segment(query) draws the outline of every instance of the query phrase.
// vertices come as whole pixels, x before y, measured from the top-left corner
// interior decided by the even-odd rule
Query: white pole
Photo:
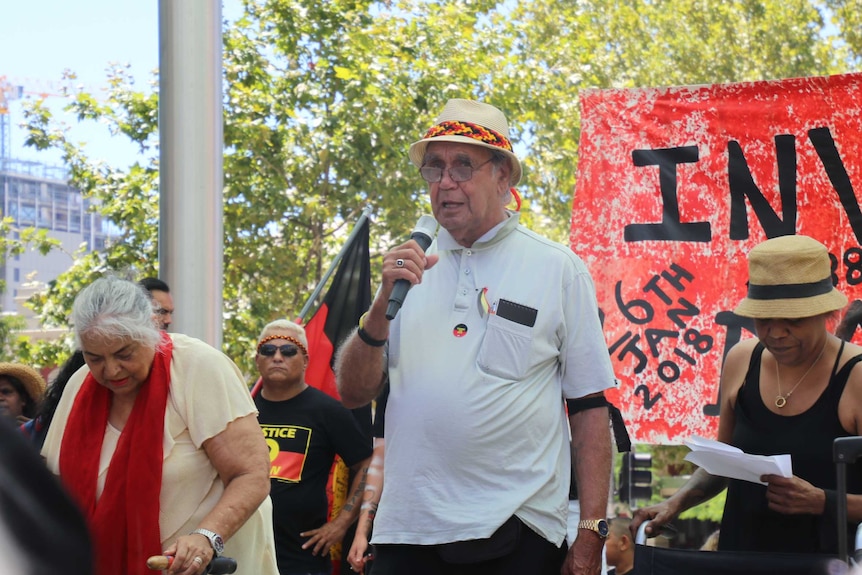
[[[221,0],[159,0],[160,70],[159,80],[160,182],[159,276],[170,285],[176,309],[172,329],[201,339],[220,349],[222,341],[223,218],[222,197],[223,180],[222,69]]]

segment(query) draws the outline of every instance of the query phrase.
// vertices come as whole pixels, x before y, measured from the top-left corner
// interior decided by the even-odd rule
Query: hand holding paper
[[[769,456],[747,454],[735,447],[721,442],[707,439],[698,436],[694,436],[684,442],[692,451],[684,459],[697,465],[713,475],[764,484],[759,478],[763,475],[773,474],[788,478],[793,476],[791,458],[788,454]]]

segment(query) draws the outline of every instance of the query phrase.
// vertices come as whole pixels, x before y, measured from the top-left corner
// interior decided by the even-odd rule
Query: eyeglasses
[[[279,346],[267,343],[260,345],[258,352],[260,355],[270,357],[275,355],[278,350],[284,358],[294,357],[299,351],[298,346],[291,344],[284,344]]]
[[[477,170],[494,159],[494,155],[492,157],[476,166],[455,166],[448,169],[449,177],[455,182],[462,182],[470,180],[473,176],[473,172]],[[444,169],[440,167],[422,166],[419,171],[422,177],[427,183],[436,183],[442,181]]]

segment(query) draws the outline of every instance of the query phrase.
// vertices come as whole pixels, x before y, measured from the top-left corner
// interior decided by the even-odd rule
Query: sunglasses
[[[282,356],[286,358],[295,356],[299,351],[298,346],[291,344],[285,344],[278,346],[274,344],[265,343],[267,344],[261,344],[258,350],[259,355],[270,357],[275,355],[278,350]]]
[[[447,171],[452,181],[457,182],[469,181],[472,177],[474,172],[493,160],[494,156],[476,166],[467,165],[451,167]],[[422,166],[419,171],[423,179],[429,183],[436,183],[442,181],[444,169],[440,167],[426,166]]]

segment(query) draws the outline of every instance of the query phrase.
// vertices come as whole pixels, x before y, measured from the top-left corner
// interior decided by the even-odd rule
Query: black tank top
[[[783,416],[770,411],[763,403],[760,391],[760,368],[764,346],[759,343],[753,350],[746,378],[737,396],[732,444],[748,453],[762,455],[791,454],[794,475],[822,489],[836,489],[836,470],[832,457],[832,446],[834,438],[852,436],[842,426],[838,417],[838,404],[853,366],[862,359],[862,355],[853,357],[838,371],[838,361],[844,348],[843,341],[828,386],[810,409],[798,415]],[[719,550],[837,554],[837,527],[834,513],[829,510],[823,515],[784,515],[767,509],[766,486],[738,480],[730,480],[720,534]],[[847,490],[851,493],[862,493],[862,464],[847,465]],[[848,523],[848,541],[854,541],[855,526]]]

